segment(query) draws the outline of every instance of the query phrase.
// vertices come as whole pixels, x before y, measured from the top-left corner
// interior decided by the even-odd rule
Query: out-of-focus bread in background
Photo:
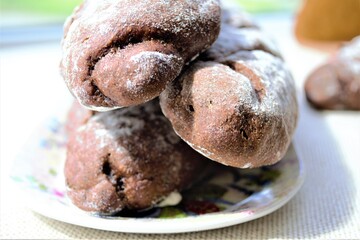
[[[332,41],[341,41],[350,40],[354,37],[360,34],[360,0],[304,0],[303,5],[299,12],[296,23],[295,31],[296,35],[299,40],[309,40]]]

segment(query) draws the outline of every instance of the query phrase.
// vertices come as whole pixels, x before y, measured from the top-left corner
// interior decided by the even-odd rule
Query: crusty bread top
[[[85,0],[83,4],[76,9],[65,25],[64,38],[62,43],[63,55],[61,66],[62,75],[69,88],[82,104],[97,110],[109,110],[120,107],[140,104],[158,96],[168,82],[173,80],[180,72],[183,66],[201,52],[210,47],[218,35],[220,26],[220,9],[218,0],[179,0],[175,1],[153,0]]]

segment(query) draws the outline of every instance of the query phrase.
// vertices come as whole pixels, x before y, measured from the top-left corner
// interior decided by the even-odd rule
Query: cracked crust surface
[[[65,175],[68,188],[67,194],[76,206],[86,211],[104,214],[110,214],[118,212],[123,209],[146,209],[152,207],[173,192],[182,190],[195,181],[202,174],[198,174],[208,165],[209,161],[192,149],[175,134],[169,122],[162,114],[157,99],[143,105],[101,113],[95,113],[89,119],[89,110],[81,109],[75,105],[71,111],[81,111],[81,114],[70,114],[70,116],[83,116],[87,119],[73,123],[73,130],[77,124],[76,132],[69,134],[67,158],[65,166]]]
[[[298,110],[294,83],[291,75],[284,63],[277,48],[260,37],[262,33],[257,29],[237,29],[224,23],[219,38],[212,47],[190,66],[173,82],[168,85],[166,89],[160,96],[162,111],[171,122],[177,134],[191,146],[206,157],[223,164],[241,168],[258,167],[273,164],[280,160],[285,154],[290,143],[296,126]],[[254,36],[247,33],[252,31],[257,31]]]
[[[68,88],[84,106],[98,110],[110,110],[116,108],[144,103],[158,96],[169,82],[177,77],[185,64],[189,62],[201,52],[207,49],[216,40],[220,26],[220,9],[218,0],[188,0],[172,1],[150,0],[85,0],[83,4],[78,7],[67,21],[64,28],[63,51],[63,57],[61,63],[61,71]]]
[[[202,54],[199,58],[204,61],[214,60],[219,62],[225,58],[240,51],[247,50],[247,51],[254,50],[261,50],[269,53],[280,58],[282,58],[281,54],[278,48],[272,39],[265,33],[259,29],[253,28],[238,28],[232,25],[226,24],[222,24],[220,33],[218,38],[212,46],[207,51]]]

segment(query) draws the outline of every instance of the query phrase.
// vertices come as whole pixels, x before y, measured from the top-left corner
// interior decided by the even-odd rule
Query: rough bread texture
[[[233,26],[237,28],[259,28],[259,27],[251,16],[236,5],[237,6],[224,6],[222,7],[222,11],[221,20],[222,24],[227,24]]]
[[[218,0],[182,0],[174,1],[152,0],[85,0],[68,19],[64,28],[64,36],[62,44],[63,54],[61,65],[61,71],[64,79],[69,89],[84,106],[100,111],[110,110],[116,108],[141,104],[158,96],[164,89],[166,85],[177,77],[185,64],[189,62],[206,49],[215,41],[219,33],[221,12]]]
[[[160,96],[162,111],[171,122],[177,134],[193,148],[207,157],[223,164],[241,168],[250,168],[273,164],[280,160],[285,154],[290,143],[296,126],[298,110],[294,83],[291,75],[280,56],[279,52],[270,40],[265,42],[258,29],[238,29],[223,23],[219,38],[212,47],[199,58],[200,59],[186,69],[178,79],[171,83]]]
[[[306,97],[313,106],[320,109],[339,109],[360,110],[360,37],[357,37],[340,49],[335,56],[326,63],[313,71],[308,78],[305,84]]]
[[[65,166],[65,176],[68,189],[67,194],[76,206],[86,211],[104,214],[110,214],[118,212],[123,209],[146,209],[152,207],[173,192],[182,190],[187,187],[199,177],[209,163],[207,159],[192,149],[175,134],[169,122],[162,114],[157,99],[143,105],[101,113],[96,113],[86,120],[77,122],[82,122],[74,133],[69,135],[67,158]],[[80,109],[75,106],[72,110]]]
[[[273,55],[281,58],[281,54],[278,48],[272,39],[267,34],[260,30],[255,28],[236,28],[235,26],[227,24],[222,24],[220,33],[218,38],[215,42],[210,49],[200,56],[200,59],[206,61],[210,60],[221,61],[226,57],[242,50],[262,50],[270,53]]]
[[[77,128],[86,123],[90,118],[96,114],[96,112],[87,109],[83,107],[76,101],[74,101],[69,111],[67,116],[67,120],[65,126],[66,133],[69,138],[71,134],[77,133],[76,132]]]

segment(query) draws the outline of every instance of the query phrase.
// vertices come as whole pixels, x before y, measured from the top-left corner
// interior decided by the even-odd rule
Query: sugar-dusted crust
[[[336,55],[326,63],[313,71],[308,78],[305,84],[306,97],[311,104],[317,108],[322,109],[339,109],[360,110],[360,37],[355,38],[349,43],[340,48]]]
[[[74,101],[69,111],[67,116],[67,120],[65,126],[66,133],[69,138],[71,134],[77,133],[76,132],[77,128],[86,123],[92,116],[96,114],[96,112],[94,111],[89,110],[83,107],[76,101]]]
[[[250,14],[246,13],[243,9],[240,8],[238,4],[232,5],[225,5],[223,1],[221,2],[222,6],[221,20],[222,24],[227,24],[237,28],[253,28],[258,29],[259,27],[255,21]]]
[[[70,134],[67,150],[67,157],[65,167],[65,173],[68,195],[74,204],[84,210],[104,214],[112,214],[124,209],[146,209],[152,207],[174,192],[180,191],[196,181],[209,163],[209,161],[192,149],[175,134],[169,122],[162,114],[157,99],[143,105],[101,113],[95,113],[89,119],[86,114],[80,114],[88,120],[82,121],[76,131]],[[76,111],[77,107],[73,107],[72,111]]]
[[[64,38],[62,43],[63,55],[61,63],[61,72],[69,89],[83,105],[93,109],[103,111],[121,107],[134,105],[143,103],[156,97],[163,91],[167,83],[173,80],[178,76],[184,65],[190,61],[201,52],[210,47],[217,37],[220,26],[220,9],[218,0],[183,0],[173,1],[151,0],[85,0],[83,4],[78,7],[67,21],[64,28]]]
[[[211,159],[226,165],[243,168],[258,167],[275,163],[283,157],[291,141],[297,122],[298,109],[294,83],[291,75],[282,59],[280,52],[272,40],[246,17],[236,17],[237,10],[224,10],[223,21],[219,37],[212,47],[200,56],[198,61],[188,67],[176,81],[172,82],[160,96],[162,111],[169,119],[178,135],[196,150]],[[241,12],[237,15],[242,16]]]
[[[210,49],[200,56],[198,60],[184,71],[179,78],[170,84],[160,96],[162,111],[171,122],[177,134],[193,148],[207,157],[223,164],[241,168],[258,167],[275,163],[283,157],[291,141],[296,126],[298,110],[294,83],[291,74],[285,65],[277,48],[270,38],[258,29],[252,28],[239,28],[223,23],[218,40]]]
[[[232,25],[226,24],[222,24],[220,33],[218,38],[212,46],[204,53],[200,57],[201,60],[207,61],[211,60],[220,61],[226,57],[243,50],[262,50],[266,52],[270,53],[275,56],[282,58],[281,54],[277,46],[274,42],[272,38],[265,33],[259,29],[255,28],[238,28]]]

